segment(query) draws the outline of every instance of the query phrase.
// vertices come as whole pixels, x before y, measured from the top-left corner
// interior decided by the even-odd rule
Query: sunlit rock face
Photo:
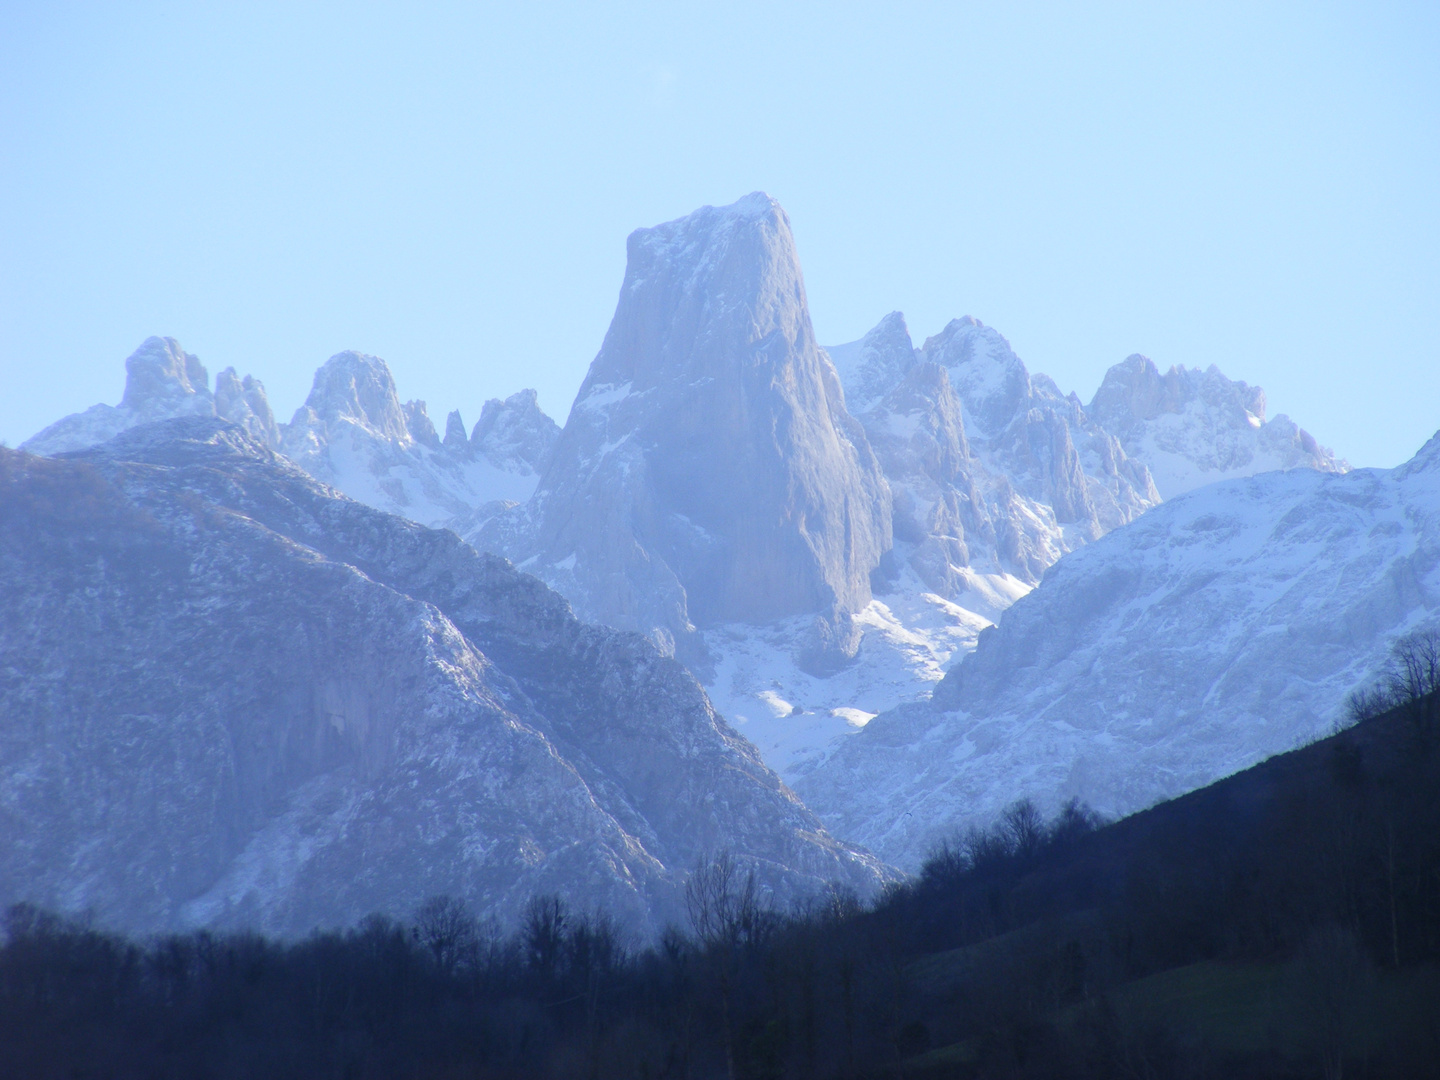
[[[340,497],[233,425],[198,416],[143,425],[83,454],[52,460],[0,449],[0,796],[0,905],[27,900],[142,932],[205,924],[293,933],[352,922],[375,910],[404,917],[428,896],[446,892],[508,919],[533,892],[557,891],[582,908],[600,904],[642,930],[679,916],[677,883],[704,853],[727,848],[753,866],[782,903],[839,880],[866,891],[885,877],[876,861],[835,841],[719,717],[694,679],[641,635],[582,625],[545,585],[457,539]]]
[[[870,600],[870,576],[891,544],[889,492],[862,430],[846,413],[833,367],[815,343],[789,221],[775,200],[758,192],[724,208],[707,207],[676,221],[631,234],[627,269],[614,319],[571,410],[521,531],[507,536],[499,525],[477,534],[479,544],[498,542],[563,591],[589,617],[665,637],[725,622],[767,622],[799,614],[856,611]]]
[[[1176,366],[1162,374],[1151,360],[1136,353],[1110,369],[1087,409],[1089,416],[1119,438],[1128,455],[1147,462],[1161,495],[1166,499],[1211,482],[1269,471],[1302,468],[1339,473],[1350,467],[1283,414],[1266,420],[1266,396],[1261,388],[1227,378],[1214,365],[1205,371]]]
[[[860,341],[830,349],[850,404],[876,450],[895,498],[896,539],[909,546],[902,553],[927,585],[948,599],[958,599],[979,575],[1007,578],[1032,586],[1061,555],[1138,516],[1160,500],[1143,464],[1129,459],[1116,439],[1088,417],[1074,396],[1063,396],[1047,376],[1031,374],[999,333],[972,318],[955,319],[916,350],[900,312],[888,316]]]

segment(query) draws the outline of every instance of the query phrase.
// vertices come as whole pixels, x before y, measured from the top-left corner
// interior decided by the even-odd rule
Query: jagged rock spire
[[[891,543],[889,492],[863,432],[845,410],[836,371],[815,342],[790,223],[777,201],[756,192],[727,207],[705,207],[686,217],[630,235],[625,279],[611,326],[574,403],[537,495],[534,513],[540,573],[548,572],[586,613],[621,626],[675,631],[733,621],[765,622],[785,616],[859,608],[869,602],[869,575]]]

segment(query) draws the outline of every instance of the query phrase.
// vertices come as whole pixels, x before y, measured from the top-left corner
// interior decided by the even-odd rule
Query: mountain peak
[[[1167,498],[1216,480],[1278,469],[1308,467],[1330,472],[1347,472],[1347,466],[1284,415],[1266,420],[1267,403],[1263,388],[1227,378],[1215,364],[1203,370],[1176,365],[1163,372],[1146,356],[1133,354],[1108,370],[1085,412],[1120,440],[1127,454],[1147,462],[1161,494]]]
[[[916,362],[916,353],[903,313],[895,311],[887,315],[858,341],[826,349],[845,388],[848,409],[856,415],[866,412],[905,377]]]
[[[539,406],[537,392],[531,387],[516,392],[504,400],[492,399],[486,401],[470,438],[469,445],[498,467],[506,468],[528,474],[537,474],[543,470],[547,457],[560,434],[560,428]],[[463,426],[459,433],[463,439]],[[447,445],[450,437],[447,429]]]
[[[350,421],[383,438],[404,442],[411,437],[404,410],[400,402],[393,377],[386,363],[381,358],[353,351],[344,351],[333,356],[317,370],[311,391],[304,405],[328,424],[337,421]]]
[[[444,447],[453,453],[468,453],[469,443],[464,423],[460,411],[456,409],[447,414],[445,434],[443,440]]]
[[[142,415],[172,413],[177,403],[190,396],[197,396],[207,402],[211,399],[206,368],[196,357],[185,352],[174,338],[150,336],[126,360],[127,381],[120,406]]]
[[[217,378],[216,394],[209,391],[207,370],[197,357],[185,352],[174,338],[154,336],[147,338],[126,360],[127,381],[120,405],[97,404],[84,411],[64,417],[23,442],[21,449],[45,457],[79,450],[105,442],[131,427],[173,417],[218,415],[239,424],[271,445],[278,444],[278,433],[261,384],[247,376],[241,381],[230,367]]]
[[[927,339],[921,350],[925,358],[946,367],[957,392],[965,403],[967,424],[986,437],[995,437],[1009,424],[1030,394],[1031,386],[1028,370],[999,332],[970,315],[951,320],[940,333]]]
[[[251,434],[273,447],[280,444],[280,434],[262,382],[248,375],[240,379],[234,367],[227,367],[217,374],[214,398],[216,415],[239,425]]]
[[[553,581],[586,613],[617,625],[683,636],[693,626],[828,612],[836,604],[856,611],[869,601],[869,574],[890,544],[889,495],[863,432],[845,412],[839,383],[814,338],[795,244],[785,212],[767,194],[755,193],[727,207],[704,207],[685,217],[630,234],[626,274],[614,317],[571,411],[536,497],[537,572],[554,565]]]

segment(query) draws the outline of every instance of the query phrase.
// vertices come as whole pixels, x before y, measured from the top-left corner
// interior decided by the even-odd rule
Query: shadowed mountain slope
[[[836,843],[716,714],[692,676],[638,635],[582,625],[542,583],[442,533],[343,499],[231,425],[206,417],[144,425],[79,456],[50,460],[4,450],[0,522],[0,592],[7,617],[0,629],[0,829],[10,841],[0,854],[0,901],[27,899],[65,910],[92,908],[107,922],[139,930],[192,924],[249,925],[290,933],[351,921],[372,910],[406,912],[427,895],[449,892],[506,917],[534,892],[551,889],[651,926],[675,913],[675,880],[704,853],[726,847],[753,865],[777,896],[798,895],[835,879],[870,889],[884,874],[871,858]]]

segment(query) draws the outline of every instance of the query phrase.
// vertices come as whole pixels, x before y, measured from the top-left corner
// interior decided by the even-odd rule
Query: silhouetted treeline
[[[1210,787],[1110,825],[1074,803],[1050,819],[1019,802],[990,828],[958,837],[935,853],[918,877],[867,906],[837,890],[794,912],[772,911],[743,864],[723,854],[695,870],[686,894],[689,923],[642,947],[601,914],[573,912],[554,896],[533,899],[519,928],[504,934],[445,897],[430,901],[406,925],[375,916],[354,929],[283,944],[252,935],[190,934],[137,943],[21,906],[9,911],[0,963],[0,1075],[31,1077],[725,1077],[1440,1077],[1440,699],[1434,682],[1411,693],[1356,698],[1356,726]]]

